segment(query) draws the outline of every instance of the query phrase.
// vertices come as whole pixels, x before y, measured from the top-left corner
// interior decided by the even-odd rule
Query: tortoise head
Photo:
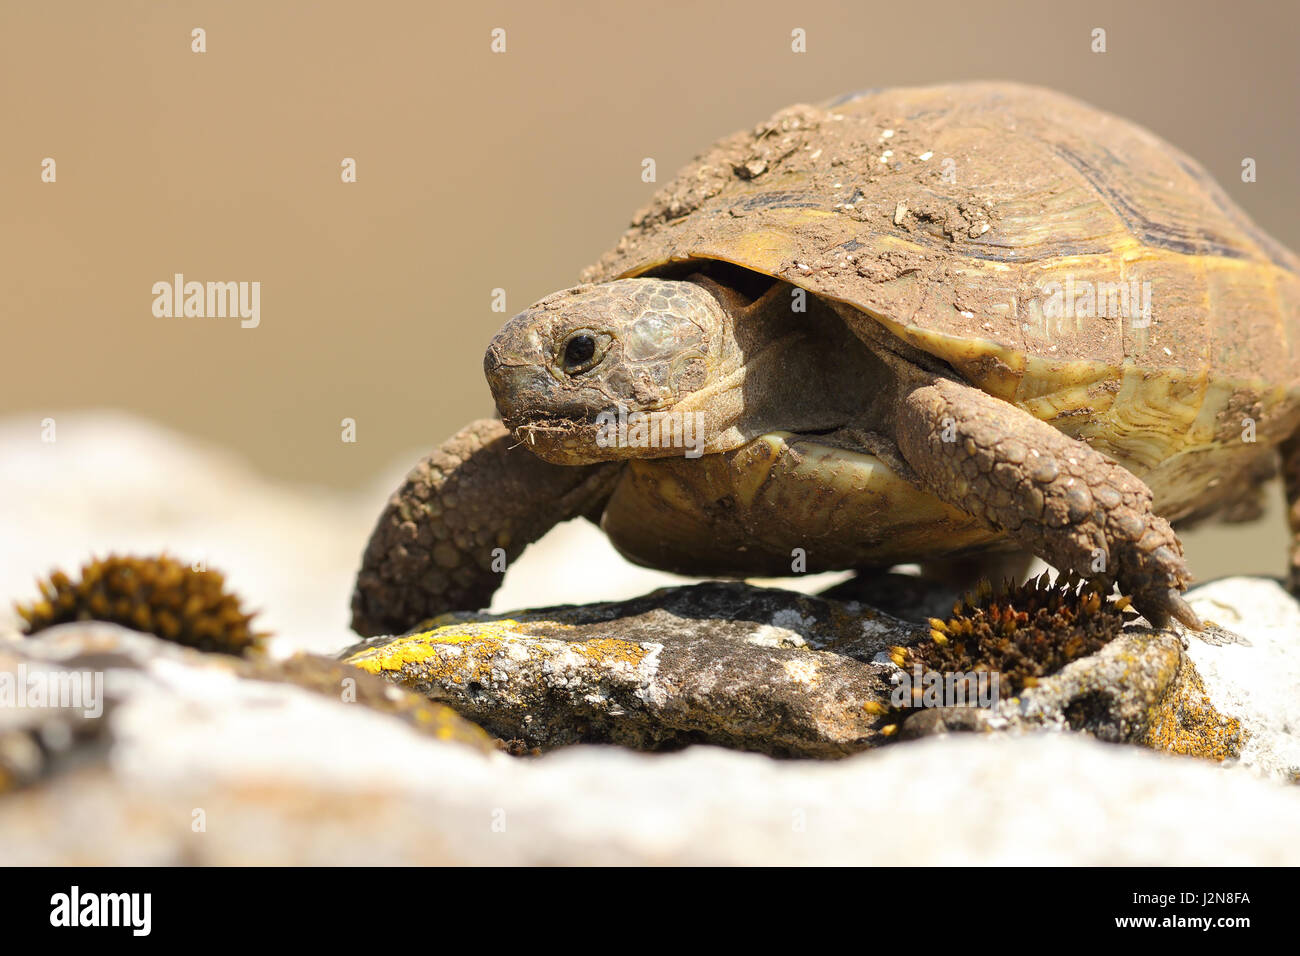
[[[503,421],[529,449],[543,459],[562,465],[638,457],[699,456],[729,424],[742,403],[735,380],[743,362],[732,337],[732,324],[722,301],[702,283],[653,279],[622,279],[611,282],[579,287],[551,295],[511,319],[494,338],[485,357],[485,373]]]

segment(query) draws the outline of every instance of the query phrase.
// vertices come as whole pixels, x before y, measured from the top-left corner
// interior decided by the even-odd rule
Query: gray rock
[[[647,751],[707,742],[782,756],[841,756],[879,743],[886,723],[871,705],[888,698],[893,665],[879,660],[890,645],[915,643],[928,632],[873,610],[788,592],[731,582],[665,589],[628,602],[539,609],[503,617],[451,615],[443,625],[396,638],[371,639],[346,653],[347,662],[453,705],[463,715],[524,749],[547,749],[582,742],[616,743]]]
[[[80,678],[69,679],[57,663],[19,653],[19,649],[0,643],[0,793],[34,783],[50,773],[90,760],[103,753],[108,722],[106,717],[116,703],[104,693],[103,681],[92,674],[82,688]]]
[[[901,715],[891,710],[894,685],[903,675],[887,650],[928,640],[928,630],[859,604],[734,583],[662,589],[635,601],[523,611],[508,616],[448,615],[408,635],[372,639],[344,653],[346,661],[443,702],[523,750],[547,750],[576,743],[615,743],[646,751],[706,742],[780,756],[837,757],[889,742]],[[1215,759],[1236,755],[1243,736],[1239,724],[1206,702],[1180,634],[1131,627],[1105,648],[991,708],[912,709],[898,736],[906,740],[950,731],[1019,732],[1044,728],[1087,732],[1105,741],[1133,743]]]
[[[1253,778],[1255,773],[1284,778],[1297,764],[1297,614],[1294,602],[1271,581],[1230,578],[1191,592],[1196,611],[1234,631],[1185,636],[1211,704],[1248,733],[1240,755],[1217,766],[1035,729],[1071,724],[1024,721],[1010,733],[962,734],[904,743],[835,761],[783,761],[706,746],[649,756],[614,747],[574,746],[528,761],[441,742],[410,715],[399,718],[296,686],[249,678],[139,635],[110,639],[107,646],[132,644],[151,665],[109,667],[120,678],[101,718],[86,719],[61,708],[0,708],[0,761],[21,788],[0,794],[0,853],[7,864],[809,863],[928,866],[945,864],[1288,865],[1300,857],[1299,789]],[[0,522],[14,546],[0,550],[0,618],[13,600],[32,597],[32,574],[114,549],[148,554],[165,546],[221,568],[285,649],[335,650],[348,642],[346,607],[359,547],[389,492],[422,449],[397,455],[392,473],[358,496],[273,484],[227,456],[145,423],[113,415],[68,413],[55,446],[37,444],[31,415],[0,421]],[[579,520],[559,527],[511,568],[494,608],[641,594],[669,577],[626,565],[591,524]],[[835,654],[834,639],[801,619],[782,619],[765,641],[826,640],[819,650]],[[899,617],[942,611],[948,596],[917,604],[892,581],[868,603],[894,598]],[[0,646],[0,671],[20,662],[15,648]],[[869,639],[854,660],[870,664]],[[1215,559],[1204,546],[1197,567]]]

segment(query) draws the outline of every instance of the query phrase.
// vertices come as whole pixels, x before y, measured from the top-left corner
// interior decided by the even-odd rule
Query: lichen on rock
[[[664,589],[632,601],[514,612],[506,616],[451,614],[407,635],[370,639],[344,653],[347,662],[450,705],[521,752],[545,751],[576,743],[614,743],[641,750],[664,750],[701,742],[788,757],[836,757],[888,743],[958,730],[986,732],[1077,731],[1108,741],[1130,743],[1216,759],[1235,754],[1241,739],[1230,719],[1194,699],[1195,672],[1180,634],[1125,624],[1123,602],[1105,602],[1095,591],[1068,580],[1053,588],[1041,582],[1013,594],[1021,609],[1005,606],[989,595],[959,605],[948,644],[935,643],[929,627],[906,622],[860,604],[735,583],[718,583]],[[931,668],[1007,667],[1009,692],[992,707],[918,707],[900,714],[894,692],[911,654]],[[963,648],[956,638],[986,638]]]
[[[444,701],[502,738],[544,750],[579,742],[617,743],[643,750],[671,749],[694,743],[709,743],[783,756],[840,756],[869,747],[880,734],[880,715],[868,705],[888,694],[890,666],[875,660],[888,644],[921,640],[924,629],[867,609],[778,590],[724,582],[662,590],[634,601],[536,610],[495,619],[462,615],[460,621],[402,636],[369,640],[345,655],[348,662]]]

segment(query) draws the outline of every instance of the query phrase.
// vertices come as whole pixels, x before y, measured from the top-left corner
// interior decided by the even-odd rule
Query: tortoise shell
[[[1006,83],[975,83],[873,91],[783,110],[753,130],[725,138],[688,165],[635,219],[617,245],[583,276],[588,281],[682,272],[702,260],[717,260],[790,283],[832,303],[850,325],[873,324],[946,362],[965,379],[1121,461],[1151,485],[1159,508],[1173,520],[1197,512],[1209,490],[1238,469],[1257,469],[1261,452],[1294,431],[1300,414],[1300,259],[1260,230],[1193,159],[1135,124],[1046,89]]]

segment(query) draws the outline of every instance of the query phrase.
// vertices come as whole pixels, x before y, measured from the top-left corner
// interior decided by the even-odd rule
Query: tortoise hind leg
[[[1112,460],[1010,404],[974,388],[945,378],[931,376],[925,384],[904,389],[899,401],[896,440],[900,451],[926,489],[1005,533],[1059,569],[1116,581],[1141,613],[1155,626],[1163,626],[1171,616],[1198,630],[1201,624],[1181,596],[1190,576],[1183,560],[1181,545],[1167,521],[1152,512],[1152,493],[1142,481]]]
[[[404,631],[425,619],[450,610],[474,610],[486,606],[501,582],[503,567],[554,525],[578,515],[594,513],[610,495],[621,463],[575,466],[550,465],[519,446],[499,420],[481,420],[471,423],[416,465],[380,515],[365,552],[352,600],[352,628],[363,636]]]
[[[1287,579],[1287,585],[1291,595],[1300,597],[1300,432],[1297,432],[1279,446],[1281,470],[1287,506],[1287,517],[1291,537]]]

